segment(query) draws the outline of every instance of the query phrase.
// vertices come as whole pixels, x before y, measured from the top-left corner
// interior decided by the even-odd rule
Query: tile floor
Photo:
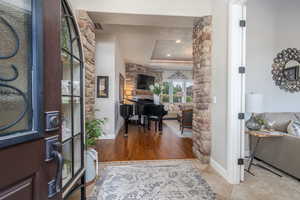
[[[281,178],[269,172],[255,166],[253,166],[252,171],[255,175],[255,176],[250,175],[249,173],[245,173],[245,181],[238,185],[233,185],[229,184],[217,173],[209,166],[204,166],[196,162],[202,172],[202,175],[205,179],[211,186],[218,195],[218,200],[300,200],[300,181],[278,172],[284,176]]]

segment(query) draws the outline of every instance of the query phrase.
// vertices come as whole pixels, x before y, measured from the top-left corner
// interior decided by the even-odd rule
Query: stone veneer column
[[[96,77],[95,54],[96,49],[95,45],[96,43],[95,40],[95,29],[94,24],[88,15],[86,11],[82,10],[77,10],[76,12],[77,20],[81,34],[81,39],[83,48],[83,52],[85,60],[84,59],[85,79],[85,116],[86,120],[89,120],[94,119],[95,112],[94,108],[95,100],[95,84]]]
[[[212,66],[211,62],[212,42],[212,16],[207,16],[205,17],[199,18],[194,22],[193,35],[193,60],[194,64],[193,69],[193,77],[194,81],[193,90],[194,113],[193,118],[193,151],[196,157],[201,160],[202,163],[209,163],[210,156],[211,152],[211,96]]]

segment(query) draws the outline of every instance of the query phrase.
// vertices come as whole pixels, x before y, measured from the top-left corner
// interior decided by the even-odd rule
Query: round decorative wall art
[[[285,91],[294,93],[295,92],[300,92],[300,50],[299,50],[295,48],[289,48],[281,51],[274,60],[274,62],[272,66],[272,70],[273,80],[274,80],[276,85],[281,89],[285,90]]]

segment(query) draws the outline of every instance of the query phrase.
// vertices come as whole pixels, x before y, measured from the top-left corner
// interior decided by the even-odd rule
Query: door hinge
[[[240,27],[246,27],[246,20],[240,20],[239,23]]]
[[[244,66],[240,66],[239,69],[239,73],[241,74],[245,74],[245,72],[246,68]]]
[[[243,158],[239,158],[238,161],[238,165],[244,165],[244,159]]]
[[[238,119],[242,120],[245,119],[245,114],[243,113],[239,113],[238,115]]]

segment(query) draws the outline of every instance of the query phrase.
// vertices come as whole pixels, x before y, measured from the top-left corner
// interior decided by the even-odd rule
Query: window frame
[[[183,80],[171,79],[167,79],[162,82],[164,83],[169,83],[169,102],[162,102],[165,103],[172,103],[173,105],[174,101],[173,96],[174,98],[173,92],[174,86],[174,82],[181,82],[183,87],[182,90],[183,95],[182,97],[182,101],[180,102],[175,102],[175,104],[183,103],[187,103],[186,98],[187,100],[187,91],[186,87],[187,83],[191,83],[193,87],[193,81],[191,80]]]
[[[62,97],[69,97],[71,100],[71,137],[68,138],[61,141],[63,146],[70,143],[71,147],[71,151],[72,155],[71,154],[72,163],[71,176],[62,186],[63,191],[69,193],[69,189],[75,179],[79,177],[84,169],[84,152],[86,149],[85,143],[84,122],[84,90],[83,85],[84,87],[84,58],[82,44],[80,38],[80,31],[78,25],[77,27],[76,18],[67,0],[62,0],[61,3],[62,8],[61,19],[65,18],[68,29],[68,33],[70,37],[70,49],[66,49],[61,46],[61,52],[68,54],[70,61],[71,68],[70,72],[71,92],[69,95],[62,95]],[[74,132],[75,130],[74,121],[75,123],[74,115],[75,111],[74,110],[74,99],[80,98],[80,116],[81,120],[80,125],[80,132]],[[74,73],[75,61],[79,63],[80,71],[80,91],[79,95],[74,93]],[[75,171],[75,141],[77,137],[80,137],[81,142],[80,147],[80,155],[81,159],[80,168]],[[75,55],[74,51],[76,44],[72,43],[77,39],[78,52],[79,56]],[[71,28],[73,28],[74,33],[76,36],[72,38],[72,32]]]

